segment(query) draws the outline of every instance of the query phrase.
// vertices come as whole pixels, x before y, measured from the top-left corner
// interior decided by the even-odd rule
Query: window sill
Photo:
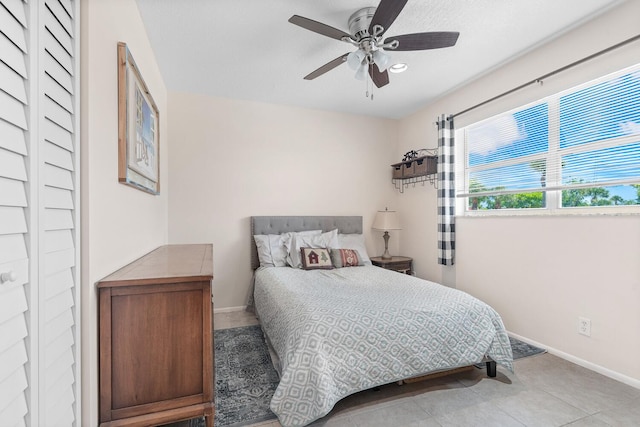
[[[530,209],[524,210],[519,210],[485,211],[466,212],[463,214],[456,215],[456,218],[486,218],[509,217],[527,217],[531,218],[548,217],[564,217],[587,216],[640,216],[640,206],[635,206],[631,207],[614,207],[592,208],[568,208],[552,210],[541,209],[537,210]]]

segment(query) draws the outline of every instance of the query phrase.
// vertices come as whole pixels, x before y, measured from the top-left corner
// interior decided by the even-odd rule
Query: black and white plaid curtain
[[[437,165],[438,179],[438,246],[439,250],[438,263],[442,265],[453,265],[455,252],[455,174],[454,151],[454,122],[452,116],[441,115],[438,120],[438,161]]]

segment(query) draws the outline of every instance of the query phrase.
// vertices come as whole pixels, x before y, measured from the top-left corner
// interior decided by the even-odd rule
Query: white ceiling
[[[352,13],[363,7],[377,6],[378,0],[136,0],[168,90],[203,94],[212,96],[300,106],[325,110],[391,118],[401,118],[413,113],[435,99],[484,73],[590,19],[620,1],[618,0],[410,0],[384,36],[430,31],[459,31],[460,36],[454,48],[409,52],[391,52],[394,62],[406,62],[410,68],[402,74],[390,74],[390,84],[374,91],[373,101],[365,97],[365,82],[354,79],[352,70],[345,64],[311,81],[302,80],[305,75],[341,55],[356,49],[350,45],[312,32],[286,22],[294,13],[349,32],[347,20]]]

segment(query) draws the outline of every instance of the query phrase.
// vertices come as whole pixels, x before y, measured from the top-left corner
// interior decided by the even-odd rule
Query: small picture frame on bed
[[[118,56],[118,179],[120,183],[130,186],[157,196],[160,190],[159,167],[159,111],[126,44],[120,41],[117,46]]]
[[[326,248],[318,248],[304,247],[300,249],[301,254],[302,268],[306,270],[315,269],[332,269],[334,268],[332,264],[329,250]]]

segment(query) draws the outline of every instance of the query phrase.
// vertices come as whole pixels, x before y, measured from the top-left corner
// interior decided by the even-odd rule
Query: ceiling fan
[[[434,49],[454,46],[459,36],[459,32],[427,32],[392,36],[383,40],[383,35],[396,19],[406,4],[408,0],[381,0],[377,8],[373,7],[362,8],[352,14],[348,21],[350,34],[330,26],[295,14],[287,21],[301,27],[328,37],[349,43],[357,47],[356,51],[344,54],[320,67],[303,78],[307,80],[312,80],[335,68],[345,62],[356,71],[355,77],[363,81],[368,73],[375,85],[379,88],[389,84],[389,78],[387,69],[390,64],[391,57],[382,51],[408,51]]]

